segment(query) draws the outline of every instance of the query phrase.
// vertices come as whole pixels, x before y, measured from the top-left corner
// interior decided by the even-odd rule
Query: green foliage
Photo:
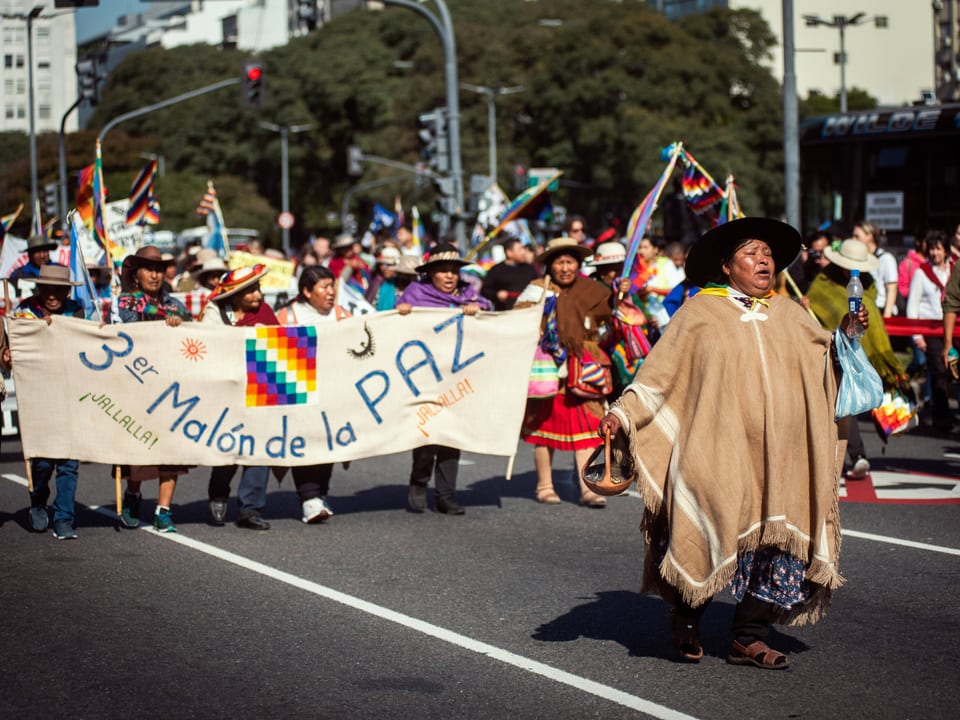
[[[556,202],[591,219],[594,228],[611,212],[625,220],[662,171],[661,147],[679,139],[721,183],[728,171],[736,174],[742,204],[749,214],[778,214],[783,206],[780,86],[761,64],[775,42],[768,28],[755,10],[715,11],[671,23],[642,0],[587,3],[576,0],[541,2],[447,0],[456,32],[459,80],[480,86],[523,85],[525,91],[496,98],[499,180],[509,194],[514,166],[557,166],[565,172]],[[263,54],[265,105],[262,111],[241,107],[238,87],[226,88],[120,124],[107,135],[102,152],[110,197],[123,197],[146,152],[164,155],[167,174],[158,184],[164,228],[175,229],[198,224],[194,211],[210,177],[215,181],[228,224],[264,229],[267,244],[279,245],[280,230],[273,223],[280,206],[280,137],[258,124],[313,124],[312,130],[288,135],[291,209],[299,220],[292,233],[295,245],[309,230],[334,231],[327,216],[339,214],[346,189],[359,181],[346,175],[347,146],[358,145],[367,153],[414,165],[418,160],[417,115],[445,104],[444,56],[432,27],[415,13],[391,6],[380,12],[355,11],[339,17],[322,29]],[[68,164],[72,174],[93,160],[95,130],[122,113],[239,75],[246,54],[197,44],[168,50],[153,48],[129,56],[110,76],[88,130],[70,137]],[[483,95],[460,91],[462,157],[465,177],[487,173],[487,101]],[[353,195],[350,209],[364,222],[374,201],[390,207],[396,193],[428,215],[434,190],[415,188],[412,177]],[[0,196],[8,207],[14,187],[23,188],[22,143],[17,139],[1,151]],[[397,170],[366,163],[362,183],[398,176]]]
[[[827,96],[816,90],[811,90],[807,98],[800,100],[798,110],[800,118],[803,119],[836,113],[840,113],[840,92],[833,96]],[[852,87],[847,90],[847,101],[848,111],[854,111],[872,109],[878,107],[878,101],[865,90],[857,87]]]

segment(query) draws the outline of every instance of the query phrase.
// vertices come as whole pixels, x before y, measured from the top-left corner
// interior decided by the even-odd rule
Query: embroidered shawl
[[[679,592],[690,605],[700,605],[728,584],[736,572],[738,555],[768,545],[792,554],[807,565],[806,577],[816,587],[808,602],[779,615],[777,621],[798,624],[817,621],[829,603],[831,591],[843,583],[838,567],[840,540],[838,492],[843,450],[834,418],[836,383],[829,354],[831,338],[797,303],[777,295],[749,310],[734,298],[698,294],[684,303],[613,409],[628,436],[618,433],[614,449],[616,460],[634,465],[645,506],[643,526],[648,546],[643,589],[656,589],[667,599]],[[657,547],[667,548],[659,568],[651,560]]]

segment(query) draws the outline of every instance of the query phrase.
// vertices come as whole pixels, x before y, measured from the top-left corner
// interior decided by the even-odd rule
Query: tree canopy
[[[565,174],[556,202],[586,217],[595,230],[612,215],[625,220],[662,171],[661,148],[679,139],[720,182],[728,171],[736,175],[741,203],[749,214],[777,214],[783,209],[781,93],[778,83],[761,64],[776,41],[757,11],[721,9],[671,22],[640,0],[611,3],[448,0],[456,34],[459,80],[486,87],[523,85],[524,92],[497,97],[498,180],[510,195],[514,166],[558,166]],[[430,25],[416,14],[390,6],[384,12],[349,12],[316,31],[262,54],[265,102],[263,109],[242,108],[237,88],[227,88],[124,123],[109,131],[102,150],[110,196],[123,198],[146,153],[163,155],[167,174],[159,184],[162,227],[175,230],[198,223],[194,212],[210,178],[216,183],[228,224],[252,226],[265,232],[268,243],[278,245],[279,232],[274,223],[280,205],[281,137],[259,124],[314,126],[288,137],[291,209],[299,220],[292,233],[295,244],[313,230],[333,231],[345,191],[357,181],[346,174],[347,147],[357,144],[367,153],[411,164],[418,162],[418,115],[445,104],[442,49]],[[228,78],[238,78],[246,54],[203,45],[134,52],[110,75],[88,129],[68,137],[68,165],[72,175],[93,160],[95,130],[122,113]],[[460,91],[462,154],[466,187],[470,175],[488,173],[487,97]],[[374,202],[388,203],[399,193],[406,206],[432,207],[433,189],[416,187],[413,176],[354,197],[354,208],[363,219]],[[1,150],[0,200],[6,206],[29,193],[29,170],[23,168],[22,142]],[[52,155],[45,137],[40,182],[56,180],[56,137],[51,135]],[[365,163],[363,182],[398,175],[396,170]]]

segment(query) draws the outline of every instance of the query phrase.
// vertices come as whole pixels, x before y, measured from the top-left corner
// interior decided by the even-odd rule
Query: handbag
[[[592,399],[599,399],[613,392],[613,386],[610,358],[603,350],[596,346],[589,348],[585,346],[579,355],[572,352],[568,357],[567,391],[574,396]]]
[[[528,383],[527,398],[543,398],[552,397],[559,392],[559,374],[557,364],[551,355],[543,351],[538,343],[535,350]]]
[[[834,336],[834,343],[842,372],[837,398],[835,415],[836,419],[849,416],[853,416],[873,410],[883,403],[883,385],[879,375],[870,363],[858,339],[849,338],[843,331],[838,329]]]

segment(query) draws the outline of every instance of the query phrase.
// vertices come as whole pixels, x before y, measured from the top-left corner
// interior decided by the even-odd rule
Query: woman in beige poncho
[[[838,567],[839,540],[838,485],[842,455],[834,418],[837,381],[831,355],[831,336],[797,304],[772,292],[777,270],[790,264],[801,248],[800,236],[791,226],[765,218],[746,218],[722,225],[704,235],[691,249],[686,266],[688,278],[703,289],[677,312],[665,334],[647,357],[635,379],[601,422],[600,431],[614,437],[615,456],[636,475],[645,506],[643,526],[647,543],[644,589],[656,589],[673,607],[673,639],[682,660],[697,662],[703,654],[698,635],[699,618],[712,596],[730,584],[738,602],[733,621],[734,642],[727,662],[771,669],[787,668],[788,659],[764,643],[771,622],[813,623],[826,608],[831,591],[843,582]],[[857,319],[866,324],[865,311]]]

